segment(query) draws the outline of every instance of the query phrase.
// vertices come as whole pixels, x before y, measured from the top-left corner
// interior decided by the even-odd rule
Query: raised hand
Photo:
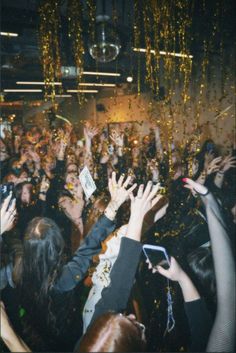
[[[220,164],[222,160],[222,159],[221,155],[220,157],[214,158],[208,165],[206,169],[206,174],[209,175],[215,172],[219,171],[220,167]]]
[[[117,183],[116,178],[116,173],[112,171],[112,175],[109,179],[108,186],[111,197],[111,202],[115,210],[119,210],[118,209],[129,197],[134,189],[136,188],[137,184],[132,185],[129,189],[128,187],[131,181],[131,176],[128,176],[126,180],[124,182],[125,176],[121,175]]]
[[[11,230],[13,228],[15,220],[17,214],[16,207],[16,202],[15,198],[12,202],[10,206],[10,204],[12,197],[12,192],[10,192],[7,198],[4,200],[0,210],[0,235],[7,231]]]
[[[140,241],[141,236],[141,232],[144,218],[147,212],[153,207],[154,207],[160,198],[157,194],[160,187],[159,184],[152,186],[152,182],[148,182],[148,183],[144,191],[144,185],[140,185],[136,197],[134,197],[133,193],[130,194],[131,204],[131,212],[127,232],[127,237],[136,241]]]
[[[124,145],[124,135],[123,133],[119,134],[117,131],[113,130],[110,136],[110,139],[114,142],[117,147],[123,147]]]
[[[235,168],[236,166],[236,157],[234,156],[229,155],[225,157],[222,161],[220,165],[220,172],[224,173],[230,169],[231,168]]]
[[[139,188],[136,197],[134,197],[133,193],[130,194],[131,204],[131,216],[134,216],[143,219],[146,214],[158,202],[160,198],[160,194],[156,195],[160,189],[160,184],[153,185],[151,181],[149,181],[145,189],[145,191],[143,183]]]
[[[171,257],[170,260],[170,266],[168,269],[164,269],[161,265],[158,265],[153,267],[149,260],[145,261],[148,263],[148,268],[152,270],[152,273],[156,273],[157,272],[164,276],[165,277],[172,280],[173,281],[180,281],[184,273],[184,271],[183,270],[174,257]]]
[[[87,138],[91,140],[98,134],[99,129],[95,127],[93,127],[88,124],[86,126],[85,124],[84,130],[84,134],[85,138]]]
[[[164,269],[162,266],[158,265],[154,267],[151,264],[148,260],[146,261],[148,264],[148,268],[152,270],[153,274],[157,272],[169,279],[170,279],[173,281],[181,281],[182,278],[184,273],[183,269],[181,267],[175,259],[176,258],[172,257],[170,259],[170,265],[169,269]]]
[[[191,179],[187,178],[183,178],[182,181],[187,184],[185,184],[184,187],[190,189],[194,196],[197,192],[198,193],[201,195],[206,195],[208,193],[208,189],[203,185],[194,181]]]
[[[170,261],[170,265],[169,269],[165,269],[161,266],[156,266],[156,267],[152,269],[152,273],[157,272],[159,273],[168,279],[178,282],[181,288],[185,302],[188,302],[196,300],[200,298],[200,296],[197,290],[192,281],[188,276],[183,270],[174,257],[171,257]],[[150,266],[149,264],[149,268],[151,268]]]

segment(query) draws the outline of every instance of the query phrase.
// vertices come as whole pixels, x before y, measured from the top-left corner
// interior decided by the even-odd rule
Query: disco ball
[[[104,20],[104,16],[101,21],[99,21],[96,25],[95,31],[94,40],[89,43],[89,52],[93,59],[94,59],[98,62],[105,63],[113,61],[118,55],[120,51],[121,46],[119,37],[114,28],[111,24]]]

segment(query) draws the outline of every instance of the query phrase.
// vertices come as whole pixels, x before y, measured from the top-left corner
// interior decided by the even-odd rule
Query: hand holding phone
[[[0,208],[0,225],[1,223],[0,230],[0,235],[10,230],[11,230],[14,225],[15,221],[15,218],[17,214],[16,207],[16,200],[14,199],[12,199],[12,191],[10,191],[8,195],[3,202]]]
[[[161,246],[159,246],[146,244],[144,245],[143,246],[143,251],[147,259],[153,268],[157,266],[161,266],[166,269],[169,269],[170,267],[170,259],[165,248]]]

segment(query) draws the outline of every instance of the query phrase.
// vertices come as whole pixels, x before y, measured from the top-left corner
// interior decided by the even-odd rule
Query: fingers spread
[[[127,190],[128,194],[132,193],[132,192],[137,186],[136,182],[135,184],[134,184],[128,189]]]

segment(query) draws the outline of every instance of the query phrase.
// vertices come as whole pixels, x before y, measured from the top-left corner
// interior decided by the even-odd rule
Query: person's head
[[[182,215],[186,213],[189,209],[189,205],[187,202],[188,196],[190,195],[189,190],[183,187],[182,177],[178,177],[176,180],[172,181],[170,185],[169,186],[169,194],[168,192],[169,200],[169,204],[167,209],[167,213],[173,218],[173,214],[181,216]]]
[[[206,297],[215,297],[216,292],[215,273],[214,268],[211,247],[199,247],[190,253],[187,257],[188,264],[191,270],[195,280],[198,289],[200,293]]]
[[[76,164],[77,160],[77,159],[74,153],[69,153],[71,154],[68,154],[66,162],[68,164],[66,165],[71,164]]]
[[[77,173],[78,169],[78,165],[75,163],[68,163],[66,167],[66,171],[67,173],[71,173],[72,172]]]
[[[17,176],[18,177],[21,173],[23,171],[22,166],[19,159],[13,159],[10,163],[9,167],[11,172]]]
[[[73,172],[67,172],[65,176],[65,182],[68,187],[70,189],[70,185],[72,190],[76,185],[77,187],[80,182],[79,180],[77,170],[76,172],[72,171]]]
[[[23,246],[23,252],[22,265],[20,273],[20,278],[18,272],[18,282],[24,285],[28,285],[40,291],[36,295],[48,293],[47,292],[53,281],[56,274],[55,272],[61,263],[64,246],[64,242],[59,228],[53,220],[45,217],[37,217],[30,221],[25,232]],[[30,290],[29,286],[28,290]]]
[[[18,177],[17,179],[17,176],[13,173],[11,172],[9,173],[4,177],[3,182],[6,183],[12,183],[17,184]]]
[[[90,326],[75,350],[76,353],[81,352],[145,352],[146,345],[145,334],[145,326],[136,321],[133,315],[127,316],[117,313],[109,312],[102,315],[96,320]]]
[[[55,170],[56,164],[55,158],[54,158],[51,156],[47,156],[43,159],[42,164],[42,168],[46,171],[51,172],[54,168]]]
[[[33,185],[30,183],[26,181],[27,182],[23,182],[16,185],[15,190],[16,198],[18,202],[23,205],[28,205],[31,203],[32,199]]]
[[[27,132],[26,135],[28,141],[34,145],[38,142],[42,134],[41,129],[36,126],[31,127]]]

